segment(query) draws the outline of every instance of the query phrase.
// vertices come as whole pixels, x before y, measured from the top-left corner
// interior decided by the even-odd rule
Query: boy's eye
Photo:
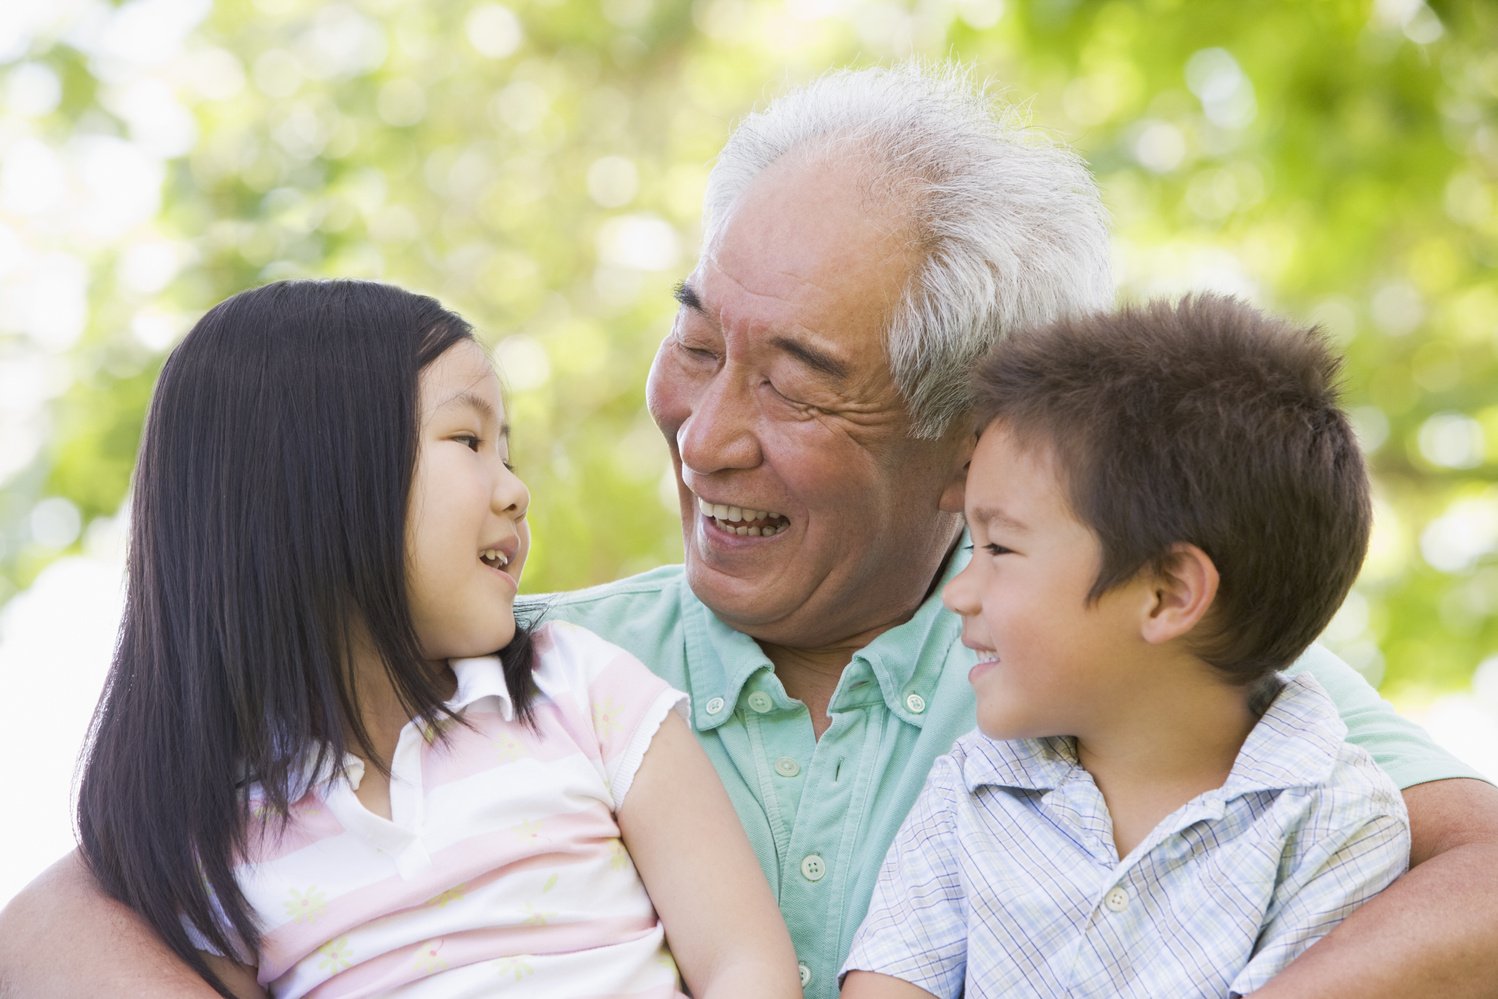
[[[1002,545],[995,543],[989,543],[984,546],[985,551],[992,555],[996,556],[1005,554],[1012,553],[1012,550]]]

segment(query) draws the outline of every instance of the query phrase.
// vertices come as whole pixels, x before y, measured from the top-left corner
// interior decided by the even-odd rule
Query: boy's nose
[[[973,600],[973,588],[971,584],[971,563],[965,567],[944,586],[942,592],[942,602],[946,609],[965,616],[976,613],[977,609]]]

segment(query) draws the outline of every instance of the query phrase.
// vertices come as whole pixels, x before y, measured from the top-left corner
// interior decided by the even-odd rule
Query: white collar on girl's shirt
[[[514,705],[504,677],[501,661],[497,655],[449,660],[449,664],[457,681],[457,688],[454,694],[444,705],[450,710],[457,714],[483,698],[493,697],[499,700],[501,715],[507,720],[513,720],[515,713]]]

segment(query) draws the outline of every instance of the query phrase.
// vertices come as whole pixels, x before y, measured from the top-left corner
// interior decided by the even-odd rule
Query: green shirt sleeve
[[[1287,672],[1292,673],[1305,672],[1317,679],[1334,701],[1348,730],[1347,741],[1366,750],[1401,789],[1427,782],[1455,778],[1486,778],[1436,745],[1424,728],[1404,718],[1355,670],[1323,646],[1316,644],[1311,646]]]

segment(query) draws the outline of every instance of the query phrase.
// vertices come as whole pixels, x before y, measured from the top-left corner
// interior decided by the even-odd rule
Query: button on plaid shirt
[[[1345,729],[1325,692],[1309,677],[1292,678],[1248,737],[1225,784],[1192,800],[1162,821],[1126,858],[1118,859],[1104,800],[1067,739],[996,741],[975,732],[963,737],[937,764],[884,862],[869,911],[843,970],[872,970],[908,981],[938,996],[1213,997],[1250,993],[1407,868],[1409,822],[1398,790],[1363,751],[1343,743]]]

